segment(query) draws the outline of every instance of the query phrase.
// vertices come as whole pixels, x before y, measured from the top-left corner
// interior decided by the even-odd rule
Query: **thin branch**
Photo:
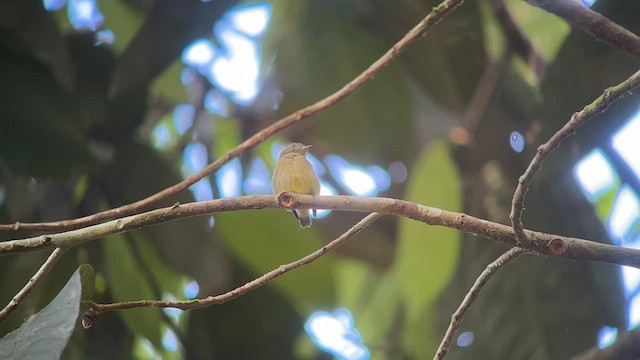
[[[547,64],[545,60],[518,24],[504,0],[490,0],[489,3],[492,8],[500,26],[508,41],[510,48],[517,54],[526,61],[529,67],[538,78],[543,78]]]
[[[640,37],[606,17],[592,10],[580,1],[574,0],[525,0],[530,4],[541,8],[562,18],[591,35],[597,39],[623,51],[636,59],[640,59]]]
[[[34,275],[30,279],[27,283],[10,301],[0,312],[0,321],[7,317],[32,290],[36,285],[53,267],[66,251],[66,248],[62,248],[58,247],[51,253],[47,259]]]
[[[54,222],[38,223],[17,223],[0,225],[0,231],[18,230],[60,231],[78,228],[111,219],[138,213],[151,205],[183,191],[204,177],[214,172],[226,163],[243,152],[256,146],[277,132],[291,125],[318,113],[334,105],[361,87],[387,66],[413,43],[426,33],[428,29],[461,4],[464,0],[445,0],[436,7],[421,21],[383,55],[359,75],[338,91],[319,101],[305,108],[299,110],[285,117],[255,134],[221,157],[198,172],[179,183],[174,185],[146,198],[130,204],[91,215],[75,219]]]
[[[509,250],[503,254],[490,264],[485,269],[476,280],[474,284],[469,291],[458,308],[451,317],[451,321],[443,339],[439,346],[433,360],[439,360],[444,359],[448,351],[454,336],[463,318],[482,290],[490,278],[504,265],[513,261],[525,252],[525,250],[517,247]]]
[[[448,227],[487,238],[513,246],[517,243],[513,229],[509,226],[474,217],[469,215],[426,206],[402,200],[387,198],[369,198],[349,196],[315,196],[290,193],[281,193],[276,197],[272,195],[256,195],[191,203],[159,209],[75,230],[23,239],[0,242],[0,255],[34,251],[55,247],[63,247],[68,248],[109,235],[183,218],[221,212],[254,209],[277,208],[310,208],[383,214],[407,217],[431,225]],[[622,247],[576,238],[525,230],[527,236],[530,240],[526,245],[526,249],[537,253],[577,260],[585,260],[598,261],[640,268],[640,250]]]
[[[508,54],[504,54],[499,60],[495,61],[490,60],[485,64],[482,75],[480,79],[469,104],[463,116],[462,122],[469,133],[474,134],[476,133],[480,120],[484,114],[495,92],[496,86],[507,68],[508,59],[510,58]]]
[[[534,177],[541,167],[547,156],[558,147],[566,138],[575,133],[576,129],[598,114],[606,110],[608,106],[620,98],[626,93],[640,85],[640,70],[623,82],[615,86],[606,89],[603,94],[591,103],[583,108],[580,112],[574,113],[570,120],[544,144],[538,147],[536,154],[524,173],[519,179],[517,187],[513,197],[510,218],[519,244],[525,245],[528,241],[522,221],[522,214],[524,210],[524,204],[525,198]]]
[[[220,295],[206,297],[208,298],[171,302],[173,301],[142,300],[127,302],[107,304],[90,303],[89,317],[94,318],[97,314],[108,311],[121,310],[144,307],[153,308],[175,308],[183,310],[187,310],[205,307],[224,303],[234,299],[248,292],[256,289],[294,269],[308,264],[335,249],[359,233],[368,226],[383,216],[382,214],[372,213],[361,220],[347,231],[318,250],[298,260],[279,267],[235,289]]]

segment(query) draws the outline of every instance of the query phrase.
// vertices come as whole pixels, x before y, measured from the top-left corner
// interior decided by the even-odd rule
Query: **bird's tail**
[[[298,211],[297,212],[298,218],[301,228],[307,228],[311,227],[312,222],[310,217],[309,215],[309,211],[305,209],[302,210]]]

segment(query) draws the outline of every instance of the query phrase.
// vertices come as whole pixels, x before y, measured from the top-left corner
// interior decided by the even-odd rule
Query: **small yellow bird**
[[[280,153],[278,162],[274,170],[272,181],[273,188],[276,194],[283,192],[290,192],[302,194],[318,195],[320,191],[320,184],[316,173],[312,165],[306,158],[306,154],[312,146],[299,143],[293,143],[289,145]],[[311,225],[311,220],[308,209],[296,209],[292,211],[294,217],[299,221],[301,228],[309,228]],[[316,209],[313,209],[313,215],[316,216]]]

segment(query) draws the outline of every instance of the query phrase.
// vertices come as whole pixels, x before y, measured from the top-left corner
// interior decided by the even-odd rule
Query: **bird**
[[[289,145],[280,153],[279,158],[273,173],[272,181],[273,189],[276,194],[283,192],[291,192],[301,194],[318,195],[320,192],[320,183],[316,173],[312,165],[306,157],[306,154],[312,146],[299,143],[293,143]],[[312,223],[308,209],[293,209],[291,211],[302,228],[309,228]],[[313,209],[313,215],[316,216],[316,209]]]

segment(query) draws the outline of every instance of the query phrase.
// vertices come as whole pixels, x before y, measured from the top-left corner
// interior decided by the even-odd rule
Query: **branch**
[[[66,249],[58,247],[51,253],[47,259],[35,274],[30,279],[27,283],[10,301],[0,312],[0,321],[7,317],[31,291],[35,286],[53,267],[66,251]]]
[[[256,146],[277,132],[332,106],[346,97],[361,87],[387,66],[413,43],[426,33],[428,29],[461,4],[464,0],[444,0],[440,5],[436,7],[421,21],[383,55],[359,75],[339,90],[325,98],[305,108],[299,110],[285,117],[255,134],[206,167],[181,182],[139,201],[91,215],[75,219],[54,222],[38,223],[28,223],[0,224],[0,231],[18,230],[60,231],[74,229],[111,219],[141,212],[150,205],[185,190],[206,176],[213,173],[226,163],[243,152]]]
[[[276,197],[272,195],[257,195],[198,202],[163,208],[95,225],[81,229],[23,239],[0,242],[0,255],[34,251],[55,247],[68,248],[109,235],[183,218],[229,211],[272,208],[310,208],[383,214],[407,217],[431,225],[442,226],[477,235],[513,246],[517,243],[513,229],[509,226],[474,217],[469,215],[426,206],[402,200],[387,198],[369,198],[349,196],[315,196],[290,193],[281,193]],[[577,260],[590,260],[629,266],[640,268],[640,250],[595,242],[576,238],[525,230],[527,236],[530,240],[524,249],[541,254]]]
[[[480,120],[485,113],[488,106],[494,94],[499,81],[507,68],[507,64],[510,57],[506,54],[496,61],[489,60],[485,65],[480,79],[475,89],[469,104],[463,116],[462,122],[467,131],[473,135],[477,132]]]
[[[382,216],[382,214],[372,213],[364,218],[340,236],[318,250],[298,260],[279,267],[235,289],[223,294],[216,296],[209,296],[208,298],[173,302],[169,301],[143,300],[109,304],[100,304],[92,302],[89,304],[90,308],[84,317],[95,321],[95,317],[100,313],[109,311],[130,309],[143,307],[156,308],[175,308],[183,310],[195,309],[223,303],[234,299],[248,292],[260,287],[292,270],[315,261],[322,256],[335,249],[359,233]]]
[[[530,4],[541,8],[562,18],[596,38],[608,44],[625,52],[636,59],[640,59],[640,37],[602,15],[592,10],[580,1],[574,0],[525,0]]]
[[[477,279],[467,294],[458,308],[451,317],[451,321],[443,339],[438,348],[433,360],[442,360],[446,356],[454,336],[463,318],[482,290],[490,278],[504,265],[513,261],[526,251],[520,248],[512,248],[503,254],[490,264],[486,268]]]
[[[526,244],[528,240],[523,227],[522,218],[525,198],[534,177],[539,170],[547,156],[558,147],[566,138],[575,133],[576,129],[598,114],[607,109],[607,107],[628,92],[640,85],[640,70],[621,83],[605,90],[604,93],[591,103],[583,108],[580,112],[574,113],[570,120],[544,144],[538,147],[536,154],[524,173],[519,179],[517,187],[513,197],[510,218],[519,244]]]
[[[504,0],[490,0],[489,3],[508,41],[510,48],[514,50],[517,54],[525,60],[532,71],[538,78],[542,78],[545,72],[547,65],[546,61],[538,51],[534,45],[526,35],[517,22],[507,6]]]

